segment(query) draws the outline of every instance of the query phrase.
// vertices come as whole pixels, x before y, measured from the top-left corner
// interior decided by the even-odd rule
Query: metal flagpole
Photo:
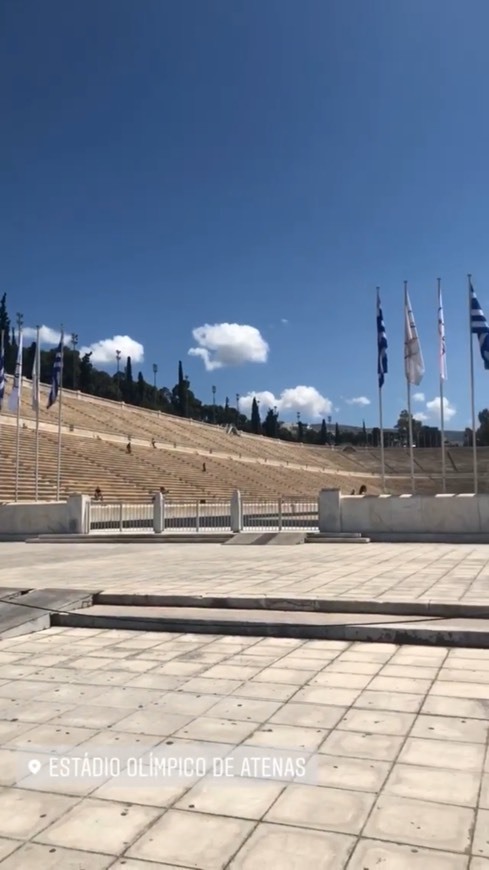
[[[446,456],[445,437],[444,414],[444,383],[446,352],[444,345],[444,319],[441,294],[441,279],[438,277],[438,321],[439,343],[439,354],[440,412],[441,448],[442,472],[442,492],[446,494]]]
[[[411,488],[413,495],[415,491],[414,468],[413,435],[413,425],[411,407],[411,384],[406,369],[407,393],[408,429],[410,466]],[[407,321],[408,313],[407,281],[404,281],[404,297],[405,321]],[[405,345],[405,355],[407,350]]]
[[[381,471],[382,487],[382,491],[385,495],[385,465],[384,442],[383,412],[382,389],[379,385],[378,393],[379,395],[379,417],[380,439],[381,461]]]
[[[445,438],[444,415],[444,401],[443,378],[440,376],[440,418],[441,440],[442,477],[442,489],[443,493],[446,493],[446,455]]]
[[[18,313],[17,316],[18,338],[18,359],[20,359],[20,366],[17,359],[15,365],[18,372],[18,388],[16,414],[16,454],[15,477],[15,502],[18,501],[20,463],[20,422],[21,400],[22,370],[22,333],[23,315]],[[15,384],[15,374],[14,376],[14,386]]]
[[[0,332],[0,362],[2,363],[2,367],[0,370],[0,412],[2,409],[3,403],[5,400],[5,331],[3,328]]]
[[[377,349],[378,398],[380,441],[381,469],[382,491],[385,495],[385,463],[384,440],[383,409],[383,401],[382,390],[385,380],[385,375],[387,372],[387,342],[385,332],[385,327],[380,298],[380,288],[376,287],[376,294]]]
[[[472,425],[473,466],[473,478],[474,494],[477,494],[478,490],[477,448],[476,437],[475,395],[474,378],[474,357],[473,352],[472,315],[471,280],[471,275],[469,272],[468,277],[469,320],[470,357],[470,383],[471,403]]]
[[[411,488],[412,493],[415,493],[414,464],[413,439],[413,425],[411,407],[411,385],[408,379],[407,381],[407,400],[409,421],[408,422],[409,445],[410,457],[410,466]]]
[[[39,387],[40,381],[40,327],[37,325],[36,332],[35,370],[35,381],[32,382],[33,399],[35,395],[35,412],[36,416],[35,421],[35,501],[38,502],[39,486],[39,434],[40,412],[40,391]]]
[[[64,351],[64,335],[63,326],[61,326],[61,337],[60,341],[61,349],[60,370],[59,377],[58,418],[58,434],[57,457],[57,472],[56,497],[57,501],[60,501],[61,480],[61,462],[62,440],[62,407],[63,385],[63,373]]]

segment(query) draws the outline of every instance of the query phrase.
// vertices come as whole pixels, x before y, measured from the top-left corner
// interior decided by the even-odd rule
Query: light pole
[[[117,385],[119,398],[121,397],[120,378],[120,369],[121,355],[121,351],[116,349],[117,374]]]
[[[298,441],[302,440],[301,424],[300,419],[301,421],[301,415],[300,411],[297,411],[297,437]]]
[[[72,380],[72,387],[75,392],[76,386],[76,349],[79,339],[78,334],[72,332],[71,337],[71,341],[73,357]]]
[[[240,394],[236,392],[236,424],[238,427],[239,423],[239,412]]]
[[[213,422],[215,425],[216,421],[216,398],[215,400],[216,394],[216,386],[212,386],[213,406]]]

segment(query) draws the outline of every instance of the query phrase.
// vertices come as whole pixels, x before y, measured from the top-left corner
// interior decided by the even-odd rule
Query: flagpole
[[[445,364],[443,355],[444,351],[443,343],[444,339],[443,335],[444,331],[442,302],[441,295],[441,278],[437,279],[438,289],[438,321],[439,343],[439,374],[440,416],[441,444],[442,476],[442,492],[446,494],[446,457],[445,436],[444,413],[444,368]]]
[[[2,410],[3,404],[5,400],[5,331],[3,328],[0,332],[0,358],[1,366],[0,373],[2,380],[0,383],[0,387],[4,387],[0,393],[0,411]]]
[[[409,446],[410,466],[411,491],[414,495],[415,492],[414,465],[413,440],[413,426],[411,406],[411,384],[406,371],[407,393],[408,427]],[[404,301],[405,319],[408,315],[408,305],[407,286],[408,282],[404,280]]]
[[[35,370],[35,381],[32,382],[33,397],[36,401],[35,408],[36,417],[35,424],[35,501],[38,502],[39,488],[39,438],[40,408],[40,391],[39,387],[40,381],[40,327],[37,325],[36,332]]]
[[[20,422],[22,373],[22,335],[23,315],[17,312],[18,342],[18,348],[20,348],[20,361],[18,387],[16,414],[16,453],[15,476],[15,502],[18,502],[20,462]]]
[[[384,441],[383,412],[382,388],[379,386],[378,390],[379,404],[379,417],[380,439],[381,467],[382,491],[385,495],[385,464]]]
[[[56,495],[57,501],[60,501],[61,480],[61,463],[62,441],[62,408],[63,386],[63,374],[64,352],[64,337],[63,326],[61,326],[61,348],[60,371],[59,393],[58,404],[58,432],[57,455],[57,472]]]
[[[471,403],[472,425],[473,468],[473,478],[474,494],[477,494],[478,490],[477,448],[476,437],[475,395],[474,378],[474,365],[473,344],[471,308],[472,299],[471,298],[471,275],[469,272],[468,277],[469,318],[470,357],[470,385]]]
[[[383,409],[383,398],[382,391],[388,367],[387,360],[387,341],[380,298],[380,288],[376,287],[376,294],[377,347],[378,398],[380,441],[381,469],[382,491],[385,495],[385,463],[384,440]]]
[[[444,397],[443,378],[440,376],[440,418],[441,440],[442,477],[442,492],[446,494],[446,458],[445,437],[444,414]]]

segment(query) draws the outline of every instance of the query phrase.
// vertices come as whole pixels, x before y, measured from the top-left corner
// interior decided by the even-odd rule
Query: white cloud
[[[281,323],[284,325],[288,325],[289,322],[287,318],[281,318]]]
[[[43,345],[48,345],[55,346],[59,344],[60,338],[60,329],[54,329],[43,324],[40,328],[40,343]],[[23,330],[24,342],[29,340],[36,341],[37,332],[37,328],[33,327],[25,327]],[[70,333],[65,332],[64,339],[64,344],[69,346],[70,338]]]
[[[438,419],[440,418],[441,401],[439,395],[432,400],[426,403],[426,407],[430,413],[430,415]],[[447,422],[453,418],[456,414],[456,409],[445,396],[443,399],[444,417],[445,422]]]
[[[221,323],[212,325],[206,324],[194,329],[192,333],[193,337],[199,346],[188,350],[189,355],[201,357],[208,372],[227,366],[238,366],[249,362],[256,363],[265,363],[268,357],[269,347],[258,329],[252,326],[234,323]]]
[[[330,400],[322,395],[313,387],[300,385],[293,388],[286,389],[277,397],[271,391],[252,392],[240,398],[240,410],[249,416],[254,396],[260,404],[260,410],[265,413],[271,408],[276,407],[280,415],[293,416],[299,411],[304,420],[326,416],[332,412],[332,404]]]
[[[350,399],[346,399],[346,402],[348,405],[367,406],[371,404],[371,400],[364,396],[360,396],[358,397],[354,397]]]
[[[82,346],[79,351],[81,356],[87,353],[92,353],[91,360],[94,364],[115,364],[116,358],[116,351],[119,350],[124,364],[127,357],[130,356],[133,363],[139,363],[143,361],[144,357],[144,348],[142,344],[127,336],[117,335],[111,338],[102,339],[87,346]]]
[[[421,403],[425,402],[425,394],[422,392],[415,392],[413,396],[413,400],[417,402],[421,402]]]
[[[421,422],[433,425],[434,423],[439,424],[440,420],[440,410],[441,404],[440,397],[435,397],[433,400],[426,402],[426,413],[422,411],[416,412],[413,414],[413,418]],[[445,423],[453,418],[456,414],[456,409],[449,401],[445,396],[443,402]]]

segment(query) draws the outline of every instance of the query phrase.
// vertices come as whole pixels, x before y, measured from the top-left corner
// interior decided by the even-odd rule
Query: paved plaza
[[[268,866],[286,870],[343,870],[489,870],[489,758],[487,751],[489,696],[489,651],[336,642],[144,633],[57,628],[0,643],[0,865],[3,870],[75,870],[183,868],[249,870]],[[178,774],[154,773],[154,758],[191,759],[187,770]],[[118,769],[90,772],[88,765],[111,756],[119,761]],[[287,765],[265,766],[269,758],[288,760]],[[242,764],[255,758],[253,770]],[[74,768],[81,758],[86,768]]]
[[[66,628],[55,628],[0,642],[0,870],[183,870],[252,870],[268,866],[283,870],[489,870],[489,650],[332,641]],[[489,546],[397,544],[236,547],[213,545],[84,544],[74,545],[0,543],[0,588],[69,587],[114,592],[441,601],[489,604]]]
[[[48,544],[0,543],[0,587],[70,587],[112,592],[305,597],[348,599],[383,599],[391,601],[426,600],[489,604],[489,545],[407,544],[316,544],[293,546],[249,546],[237,547],[213,544]]]

